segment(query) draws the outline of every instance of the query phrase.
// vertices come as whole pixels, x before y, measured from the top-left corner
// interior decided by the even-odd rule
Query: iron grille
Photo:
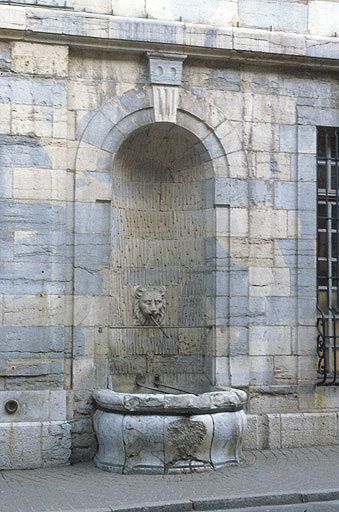
[[[318,385],[339,385],[339,370],[338,365],[339,355],[338,351],[339,347],[338,339],[339,327],[339,201],[339,128],[319,128],[317,140],[317,308],[318,312],[317,325],[318,334],[317,341],[318,365]]]

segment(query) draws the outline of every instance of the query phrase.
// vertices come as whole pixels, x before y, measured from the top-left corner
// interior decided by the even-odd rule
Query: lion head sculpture
[[[137,286],[134,291],[134,316],[137,324],[142,325],[155,325],[154,319],[160,325],[164,316],[166,304],[165,295],[166,291],[163,286],[153,286],[149,287]]]

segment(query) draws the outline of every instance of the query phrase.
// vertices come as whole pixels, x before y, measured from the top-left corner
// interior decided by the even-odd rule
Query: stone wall
[[[0,5],[21,4],[30,8],[35,6],[79,12],[84,11],[88,13],[102,14],[136,18],[147,18],[155,20],[175,21],[210,25],[214,27],[238,26],[242,27],[257,28],[327,36],[333,37],[338,31],[337,20],[339,16],[339,5],[337,0],[212,0],[206,2],[199,0],[188,0],[184,2],[177,0],[98,0],[94,2],[90,0],[0,0]]]
[[[316,126],[339,126],[338,95],[338,39],[331,36],[338,2],[272,2],[258,22],[270,30],[257,31],[244,28],[257,2],[217,1],[209,13],[195,9],[196,18],[210,24],[225,7],[225,28],[212,29],[207,26],[108,17],[112,2],[95,2],[100,15],[86,14],[93,2],[53,2],[54,11],[41,7],[42,2],[25,2],[26,6],[15,6],[0,0],[0,23],[3,35],[0,44],[0,262],[0,393],[2,405],[9,399],[18,400],[19,410],[12,416],[2,411],[0,427],[3,467],[23,467],[13,447],[25,447],[25,467],[68,461],[72,434],[74,461],[91,457],[96,449],[91,423],[93,388],[107,386],[109,357],[113,357],[111,323],[119,306],[120,291],[114,288],[112,249],[119,233],[119,220],[111,203],[117,192],[115,158],[120,147],[136,130],[152,125],[155,115],[145,50],[184,51],[188,55],[184,63],[176,122],[179,128],[193,134],[211,161],[204,195],[213,210],[210,228],[214,232],[204,247],[204,257],[215,273],[212,306],[213,336],[206,341],[212,379],[218,384],[240,387],[249,392],[247,447],[282,447],[338,442],[337,388],[316,388],[316,267]],[[138,9],[138,2],[113,2],[114,14],[188,21],[175,2],[170,2],[170,10],[159,10],[159,3],[146,2],[146,11]],[[26,431],[32,426],[39,450],[30,455]],[[289,4],[297,16],[277,16]],[[324,9],[331,9],[332,16],[320,16]]]

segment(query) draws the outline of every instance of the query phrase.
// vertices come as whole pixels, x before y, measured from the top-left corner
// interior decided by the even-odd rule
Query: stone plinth
[[[174,473],[200,471],[221,468],[227,464],[240,462],[242,455],[241,449],[243,436],[246,426],[246,417],[242,408],[247,396],[243,391],[230,389],[205,393],[200,395],[186,394],[179,395],[169,394],[140,394],[120,393],[108,390],[98,390],[93,393],[97,408],[94,417],[94,428],[97,436],[99,447],[95,460],[96,465],[103,470],[120,473]]]

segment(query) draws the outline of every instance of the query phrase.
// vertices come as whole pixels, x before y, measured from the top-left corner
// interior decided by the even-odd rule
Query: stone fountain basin
[[[98,451],[94,460],[96,465],[103,470],[125,474],[138,473],[178,473],[218,469],[228,464],[242,462],[242,440],[246,426],[246,417],[242,407],[247,397],[245,392],[235,389],[223,389],[204,393],[199,395],[187,394],[144,394],[122,393],[109,390],[96,390],[93,395],[97,409],[94,415],[94,428],[98,442]]]

